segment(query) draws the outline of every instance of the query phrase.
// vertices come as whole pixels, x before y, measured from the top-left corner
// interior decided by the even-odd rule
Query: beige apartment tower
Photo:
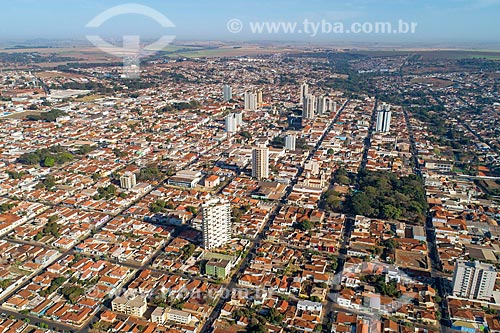
[[[269,176],[269,149],[266,147],[257,147],[252,150],[252,177],[259,179],[267,179]]]

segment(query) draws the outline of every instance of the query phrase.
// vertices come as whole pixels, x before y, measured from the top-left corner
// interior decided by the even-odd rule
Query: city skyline
[[[403,333],[500,332],[500,41],[497,25],[500,0],[357,0],[193,1],[153,0],[125,3],[116,0],[48,1],[14,0],[3,5],[0,18],[5,26],[0,35],[0,333],[119,333],[300,333]]]

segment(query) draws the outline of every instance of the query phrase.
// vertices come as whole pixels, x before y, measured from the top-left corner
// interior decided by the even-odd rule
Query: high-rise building
[[[231,238],[231,208],[229,202],[223,199],[213,198],[204,203],[202,206],[202,225],[203,243],[205,249],[212,249],[220,247],[228,243]]]
[[[316,102],[315,101],[316,99],[314,95],[309,94],[304,97],[302,117],[305,119],[310,119],[314,118],[316,106]]]
[[[129,189],[133,188],[136,184],[136,176],[134,173],[130,172],[126,172],[125,174],[120,177],[120,184],[121,188],[128,189]]]
[[[471,299],[485,300],[489,300],[492,296],[496,278],[497,277],[497,273],[493,265],[482,263],[478,261],[472,262],[464,260],[456,260],[453,282],[453,295],[459,297]]]
[[[243,113],[240,112],[236,113],[231,113],[226,116],[225,121],[226,132],[229,133],[233,133],[237,131],[242,124],[243,122],[242,118],[242,114]]]
[[[235,115],[236,123],[237,126],[242,126],[243,124],[243,119],[242,112],[240,112],[233,114]]]
[[[295,150],[296,148],[296,136],[292,134],[288,134],[285,138],[285,149],[290,150]]]
[[[257,103],[258,107],[261,107],[263,103],[263,94],[262,90],[258,90],[256,94],[257,94]]]
[[[379,107],[377,111],[376,131],[379,132],[389,132],[390,130],[391,114],[390,107],[389,105],[384,103],[384,104]]]
[[[307,83],[303,83],[300,88],[300,104],[302,104],[304,103],[304,99],[307,94],[308,96],[308,85]]]
[[[325,97],[325,110],[331,112],[331,114],[336,114],[336,107],[337,103],[334,101],[333,101],[331,97]]]
[[[257,109],[257,94],[253,92],[247,91],[246,91],[244,95],[244,109],[252,111]]]
[[[223,86],[223,99],[224,101],[228,101],[232,99],[232,88],[228,85],[227,84]]]
[[[238,120],[235,113],[230,113],[230,114],[226,116],[225,121],[226,132],[229,133],[233,133],[237,131],[238,124]]]
[[[319,115],[321,115],[327,111],[327,102],[328,98],[325,96],[319,96],[316,100],[316,113]]]
[[[259,179],[267,179],[269,176],[269,149],[266,147],[257,147],[252,150],[252,177]]]

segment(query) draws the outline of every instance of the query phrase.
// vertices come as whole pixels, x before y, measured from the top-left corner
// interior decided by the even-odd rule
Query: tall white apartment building
[[[472,262],[464,260],[456,260],[453,282],[453,295],[458,297],[481,300],[489,300],[492,296],[496,278],[497,277],[497,273],[493,265],[482,263],[478,261]]]
[[[229,203],[227,200],[216,198],[212,198],[204,203],[202,206],[202,223],[203,243],[205,249],[212,249],[220,247],[228,243],[231,238],[231,208]]]
[[[303,83],[300,88],[300,104],[302,104],[304,103],[304,99],[307,94],[308,96],[308,85],[307,83]]]
[[[389,105],[384,103],[383,105],[378,108],[377,112],[376,131],[379,132],[389,132],[390,130],[391,116],[390,106]]]
[[[296,136],[293,134],[288,134],[285,138],[285,149],[290,150],[295,150],[296,148]]]
[[[304,97],[303,106],[303,110],[302,117],[305,119],[310,119],[314,118],[315,113],[316,109],[316,99],[314,95],[309,94]]]
[[[232,88],[228,85],[227,84],[223,86],[223,100],[226,101],[230,101],[232,98]]]
[[[226,116],[225,120],[225,124],[226,132],[229,133],[233,133],[237,131],[237,126],[238,126],[237,122],[238,122],[236,117],[234,113],[230,113],[230,114]]]
[[[120,177],[120,187],[125,189],[129,189],[133,188],[136,184],[136,176],[134,173],[130,172],[126,172],[125,174]]]
[[[246,91],[244,95],[244,109],[247,110],[252,111],[257,109],[258,105],[258,98],[256,93],[250,91]]]

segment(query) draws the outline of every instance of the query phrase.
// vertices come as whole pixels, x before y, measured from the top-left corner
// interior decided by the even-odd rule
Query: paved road
[[[449,316],[447,302],[448,288],[447,284],[448,284],[446,277],[441,271],[442,264],[440,262],[436,239],[435,230],[432,223],[432,216],[428,214],[426,218],[426,235],[428,246],[428,254],[431,260],[431,276],[434,281],[434,285],[436,285],[438,294],[441,297],[442,301],[439,305],[441,310],[442,319],[440,323],[440,332],[452,332],[451,328],[447,325],[449,322]],[[416,174],[422,177],[420,166],[418,160],[418,154],[413,134],[413,130],[407,110],[403,107],[403,111],[410,138],[411,151],[414,162],[414,169]]]
[[[370,125],[368,131],[368,133],[364,141],[364,145],[362,161],[359,168],[359,171],[364,170],[368,161],[368,152],[371,147],[371,140],[375,127],[377,112],[378,100],[375,100],[374,108],[373,108],[370,120]]]
[[[344,222],[344,228],[342,238],[342,242],[339,251],[338,260],[338,264],[332,283],[329,294],[327,298],[327,302],[324,308],[324,313],[323,322],[324,328],[333,320],[334,312],[338,310],[338,304],[336,303],[336,299],[340,290],[342,279],[342,274],[347,256],[347,249],[354,225],[354,216],[346,216],[346,220]]]

